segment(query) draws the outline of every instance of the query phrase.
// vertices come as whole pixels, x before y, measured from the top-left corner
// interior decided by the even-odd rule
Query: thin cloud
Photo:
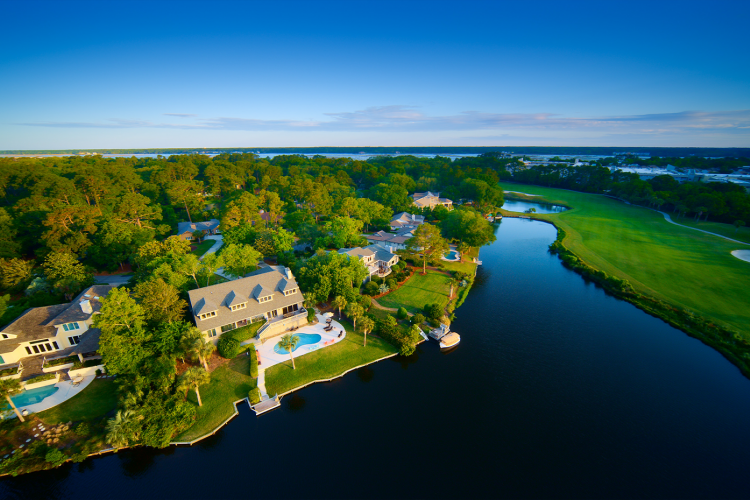
[[[183,118],[187,118],[196,117],[198,116],[194,114],[174,113],[163,113],[164,116],[169,116]]]

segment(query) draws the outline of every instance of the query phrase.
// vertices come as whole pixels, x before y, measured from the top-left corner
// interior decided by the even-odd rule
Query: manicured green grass
[[[210,249],[216,242],[213,240],[204,240],[204,241],[196,245],[196,249],[190,252],[194,254],[199,257],[203,256],[209,248]]]
[[[234,413],[234,402],[247,397],[250,390],[257,386],[257,380],[250,375],[252,356],[242,353],[224,365],[211,372],[211,382],[207,385],[199,387],[203,406],[197,407],[197,398],[194,390],[188,392],[188,400],[196,405],[197,409],[196,422],[190,427],[172,440],[176,442],[191,441],[206,434],[211,432]]]
[[[637,291],[661,299],[673,305],[689,309],[709,319],[741,331],[746,338],[750,337],[750,264],[733,257],[730,252],[745,246],[721,238],[670,224],[657,212],[603,196],[535,186],[506,183],[501,183],[504,189],[515,190],[542,195],[545,201],[565,204],[573,209],[557,214],[535,215],[536,218],[553,221],[568,233],[564,245],[593,267],[629,281]]]
[[[453,262],[441,261],[439,267],[448,271],[457,271],[469,274],[474,274],[477,265],[473,263],[473,258],[478,257],[479,252],[479,248],[472,247],[471,250],[463,255],[463,262]]]
[[[113,380],[107,379],[94,379],[83,391],[59,405],[37,414],[40,419],[50,426],[59,423],[74,422],[83,420],[87,421],[102,417],[115,410],[117,403],[116,387]]]
[[[450,278],[444,274],[428,270],[427,275],[422,275],[421,271],[417,271],[407,282],[398,289],[379,299],[377,299],[379,303],[385,307],[398,308],[403,306],[410,312],[414,313],[421,312],[426,304],[439,303],[441,307],[445,307],[448,301],[449,284]]]
[[[380,338],[368,334],[367,347],[363,346],[364,338],[361,333],[353,331],[351,323],[342,319],[341,324],[345,327],[347,334],[343,340],[333,345],[299,356],[295,358],[296,370],[292,368],[291,361],[273,365],[265,371],[265,383],[268,395],[282,394],[317,380],[325,380],[339,376],[348,370],[361,365],[366,364],[396,353],[398,350]]]
[[[670,214],[673,221],[683,225],[719,234],[740,241],[750,243],[750,227],[745,226],[738,229],[734,225],[707,221],[696,222],[693,217],[677,217],[676,214]]]

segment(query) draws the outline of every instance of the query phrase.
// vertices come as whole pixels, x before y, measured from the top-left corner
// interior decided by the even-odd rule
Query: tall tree
[[[353,320],[353,327],[356,329],[357,320],[363,316],[365,311],[363,307],[357,302],[350,302],[346,307],[345,312],[349,318]]]
[[[440,230],[435,226],[428,223],[423,223],[412,233],[415,235],[406,242],[408,252],[421,253],[423,261],[423,274],[426,274],[426,262],[447,252],[449,247],[447,242],[441,237]]]
[[[365,316],[360,321],[360,328],[364,335],[364,341],[363,346],[366,346],[367,333],[372,331],[376,323],[369,317]]]
[[[339,315],[339,319],[341,319],[341,309],[346,307],[348,302],[346,298],[342,296],[337,296],[332,300],[332,305],[333,307],[338,309]]]
[[[165,322],[172,322],[181,319],[187,307],[186,301],[181,299],[176,288],[170,285],[160,278],[158,278],[137,284],[133,294],[139,302],[144,311],[146,320],[154,324]]]
[[[261,253],[249,245],[240,245],[230,244],[223,250],[222,257],[224,264],[225,272],[237,278],[243,277],[250,272],[256,269],[258,263],[262,257]]]
[[[295,350],[300,338],[298,335],[286,334],[281,337],[279,344],[280,348],[288,351],[293,365],[293,369],[297,370],[294,362],[293,351]]]
[[[208,384],[210,381],[210,375],[203,367],[191,367],[183,373],[178,382],[178,391],[186,391],[190,389],[194,389],[197,397],[198,405],[202,407],[202,403],[198,386]]]
[[[10,406],[18,417],[20,422],[24,422],[25,421],[22,415],[16,407],[11,398],[11,394],[22,391],[21,382],[17,379],[0,379],[0,398],[5,398]]]
[[[51,252],[45,259],[43,267],[46,276],[49,282],[56,288],[64,293],[67,300],[72,300],[73,296],[85,287],[93,283],[93,274],[84,266],[78,261],[74,255],[68,252]]]

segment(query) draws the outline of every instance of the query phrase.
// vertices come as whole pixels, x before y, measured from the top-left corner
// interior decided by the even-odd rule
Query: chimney
[[[93,314],[93,310],[91,304],[89,300],[85,300],[80,302],[80,306],[83,312],[87,314]]]

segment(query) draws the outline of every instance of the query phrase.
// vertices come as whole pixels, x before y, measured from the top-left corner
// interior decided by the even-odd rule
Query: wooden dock
[[[251,407],[257,416],[267,412],[280,407],[280,399],[277,394],[275,396],[259,403]]]
[[[450,332],[448,325],[441,324],[441,326],[430,331],[429,336],[438,341]]]

